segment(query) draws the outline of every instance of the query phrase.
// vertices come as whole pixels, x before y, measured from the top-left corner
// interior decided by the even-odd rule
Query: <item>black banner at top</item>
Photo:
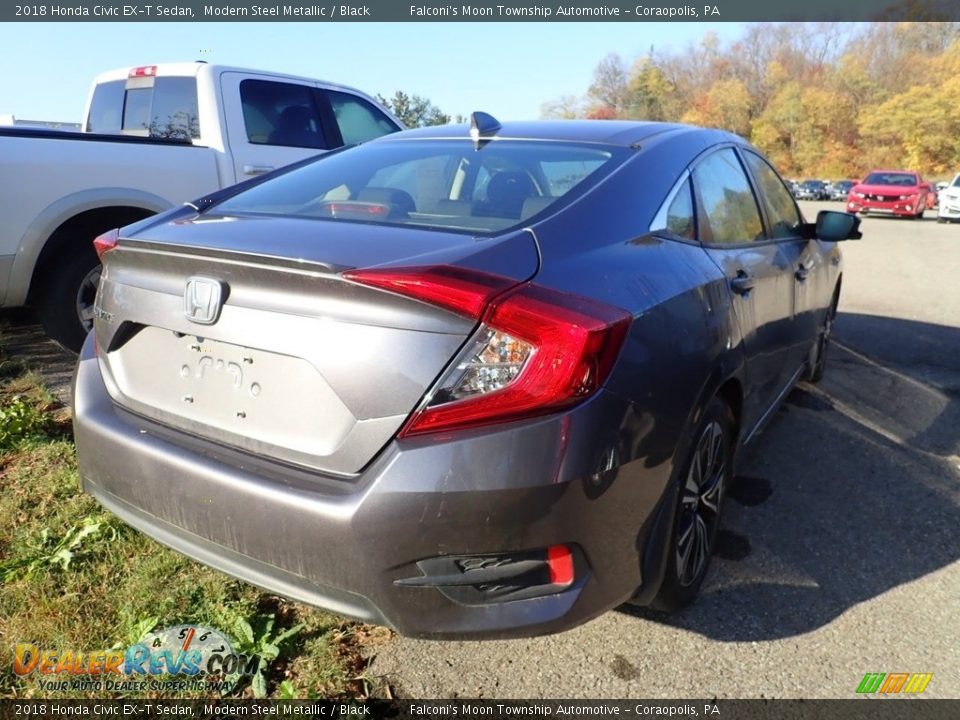
[[[291,22],[549,22],[588,21],[624,22],[761,21],[913,21],[960,20],[960,3],[955,0],[858,0],[854,2],[838,2],[834,0],[715,0],[711,2],[675,0],[367,0],[287,2],[283,0],[182,0],[157,3],[80,0],[4,3],[0,8],[0,20],[18,22],[259,22],[268,21]]]

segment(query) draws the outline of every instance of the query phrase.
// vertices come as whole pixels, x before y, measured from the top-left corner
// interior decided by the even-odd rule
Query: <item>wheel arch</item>
[[[733,416],[736,436],[734,446],[734,462],[741,437],[744,397],[744,370],[742,356],[730,350],[721,357],[706,380],[695,404],[688,417],[676,446],[673,458],[673,475],[668,489],[660,500],[642,555],[641,575],[644,583],[631,602],[641,605],[649,605],[659,593],[667,569],[671,535],[674,523],[674,509],[687,456],[695,439],[693,434],[705,411],[712,401],[719,396],[730,409]]]
[[[5,305],[10,306],[22,305],[32,296],[41,280],[43,265],[69,245],[69,230],[78,227],[83,223],[89,224],[96,218],[106,221],[105,217],[117,217],[117,227],[171,208],[173,204],[158,195],[127,188],[95,188],[68,195],[51,204],[37,216],[21,238],[11,274],[11,280]]]

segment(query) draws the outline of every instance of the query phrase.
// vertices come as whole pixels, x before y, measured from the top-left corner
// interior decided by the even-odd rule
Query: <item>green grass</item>
[[[223,631],[243,649],[263,656],[266,671],[242,684],[233,695],[296,698],[362,697],[367,692],[359,641],[385,638],[385,631],[349,623],[336,616],[284,600],[198,564],[150,540],[100,508],[93,498],[80,492],[69,414],[41,385],[38,377],[0,355],[0,462],[0,684],[0,697],[43,697],[35,673],[19,679],[11,670],[16,643],[33,643],[42,649],[92,652],[125,647],[141,639],[147,631],[177,624],[196,623]],[[57,692],[58,699],[103,693]]]

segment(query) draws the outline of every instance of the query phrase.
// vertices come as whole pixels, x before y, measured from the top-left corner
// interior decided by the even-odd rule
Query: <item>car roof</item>
[[[703,128],[684,124],[660,122],[600,120],[545,120],[541,121],[526,121],[504,122],[496,133],[484,136],[484,139],[508,139],[583,142],[625,146],[635,145],[654,136],[676,131],[703,132]],[[463,124],[418,128],[380,138],[374,142],[386,142],[411,139],[470,139],[469,125]],[[744,141],[728,133],[722,133],[733,140]]]

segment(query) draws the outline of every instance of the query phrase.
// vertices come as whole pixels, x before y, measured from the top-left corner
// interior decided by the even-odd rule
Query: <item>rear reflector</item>
[[[565,545],[555,545],[547,548],[547,563],[550,575],[550,582],[554,584],[565,585],[570,585],[574,579],[574,567],[573,556],[569,548]]]
[[[97,237],[93,241],[93,245],[97,255],[101,260],[105,253],[117,246],[119,235],[119,229],[113,229]]]
[[[518,285],[508,278],[451,267],[356,271],[343,274],[355,282],[375,286],[458,312],[483,322],[481,327],[434,389],[427,404],[414,414],[400,432],[400,437],[484,425],[546,414],[579,403],[601,387],[617,358],[632,318],[627,311],[579,296],[525,283]]]

